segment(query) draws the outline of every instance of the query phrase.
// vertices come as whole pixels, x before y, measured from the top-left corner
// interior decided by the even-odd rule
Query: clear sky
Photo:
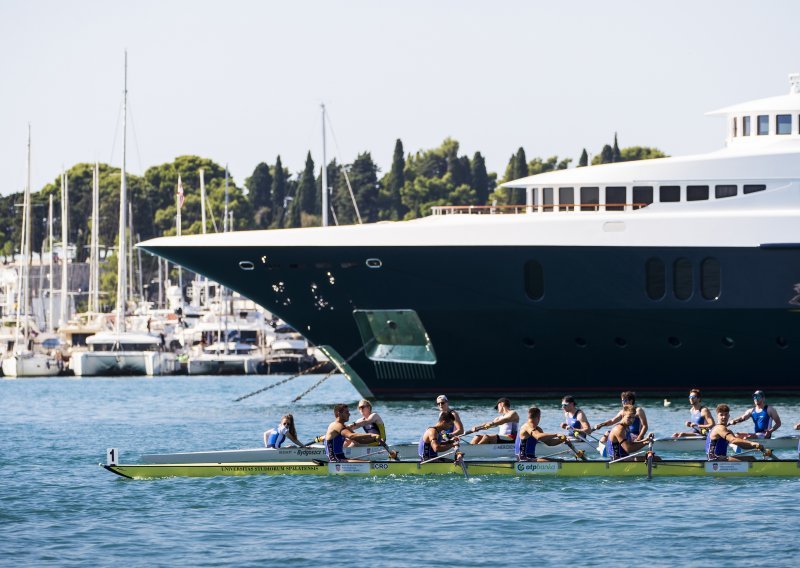
[[[26,125],[30,121],[33,133],[33,190],[56,178],[62,167],[82,161],[121,162],[121,133],[117,133],[122,96],[124,49],[129,53],[129,99],[133,129],[129,129],[128,170],[135,174],[184,154],[197,154],[228,165],[239,186],[261,160],[273,163],[278,154],[294,173],[301,169],[309,149],[318,165],[321,154],[319,103],[327,103],[342,159],[350,163],[360,151],[370,151],[383,172],[388,169],[396,137],[402,138],[407,152],[434,147],[449,135],[461,142],[462,153],[483,152],[490,170],[502,173],[510,155],[523,145],[528,157],[557,155],[577,160],[583,147],[594,154],[618,132],[620,145],[653,145],[673,155],[714,150],[723,144],[725,126],[720,119],[702,113],[730,104],[788,92],[787,73],[800,70],[797,30],[800,2],[788,1],[501,1],[444,0],[364,1],[152,1],[120,2],[1,0],[0,11],[0,194],[24,188]],[[331,140],[329,158],[337,152]]]

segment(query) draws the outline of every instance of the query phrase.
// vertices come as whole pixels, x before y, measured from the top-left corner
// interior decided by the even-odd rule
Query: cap
[[[753,394],[753,398],[762,398],[765,396],[763,391],[761,390],[756,390]]]
[[[448,399],[446,395],[439,395],[436,399],[437,404],[438,403],[443,402],[448,402]]]

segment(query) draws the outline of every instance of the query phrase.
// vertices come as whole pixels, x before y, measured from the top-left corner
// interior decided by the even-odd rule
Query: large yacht
[[[506,188],[524,188],[528,203],[519,207],[439,207],[428,217],[406,222],[158,238],[141,245],[147,250],[215,280],[264,306],[308,337],[338,364],[363,396],[383,398],[429,397],[438,394],[472,396],[611,393],[625,388],[656,395],[697,387],[707,391],[739,391],[761,388],[774,393],[800,390],[797,370],[800,365],[800,75],[791,75],[789,94],[726,107],[708,114],[724,117],[725,148],[707,154],[585,167],[551,172],[505,183]]]

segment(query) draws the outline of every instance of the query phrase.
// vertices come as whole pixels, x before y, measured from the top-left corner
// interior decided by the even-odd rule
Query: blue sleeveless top
[[[755,407],[754,408],[751,417],[754,423],[754,433],[765,433],[771,426],[771,418],[768,413],[768,405],[765,405],[761,411],[757,411]]]
[[[729,443],[725,438],[719,438],[713,441],[709,432],[706,442],[706,452],[708,460],[714,460],[718,458],[727,456],[727,452]]]
[[[614,460],[623,458],[629,455],[627,451],[622,447],[620,442],[614,441],[612,442],[611,436],[609,434],[606,444],[606,452],[609,459]],[[625,436],[626,439],[630,440],[630,429],[625,429],[627,430]]]
[[[536,459],[535,450],[538,440],[532,436],[530,436],[523,442],[518,434],[515,441],[515,453],[518,461],[534,460]]]
[[[629,438],[632,439],[638,436],[640,432],[642,427],[640,418],[637,415],[629,428]]]
[[[567,425],[568,429],[580,429],[582,426],[580,422],[577,418],[578,410],[576,410],[574,414],[566,417],[565,421]]]
[[[691,421],[699,426],[705,424],[705,417],[701,415],[704,408],[705,410],[706,406],[702,406],[699,410],[690,409]],[[702,434],[701,429],[696,427],[692,427],[694,431],[699,434]]]
[[[288,431],[288,429],[280,425],[271,430],[267,442],[267,448],[280,448],[282,444],[286,438],[286,434]]]
[[[430,443],[424,440],[424,433],[420,439],[418,445],[418,454],[420,458],[420,461],[424,461],[438,457],[438,453],[434,451]],[[437,434],[437,438],[441,438],[441,434]]]
[[[333,439],[325,441],[325,451],[328,458],[331,462],[341,461],[346,459],[343,449],[343,445],[345,440],[344,436],[339,432]]]

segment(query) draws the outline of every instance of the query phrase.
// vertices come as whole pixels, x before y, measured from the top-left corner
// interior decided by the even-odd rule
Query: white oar
[[[444,453],[436,456],[436,457],[420,462],[420,465],[422,465],[439,460],[439,459],[455,453],[458,449],[458,447],[456,447]]]
[[[639,451],[624,457],[609,461],[608,463],[611,464],[622,461],[627,461],[631,458],[648,452],[652,451],[652,436],[648,441],[648,446],[645,448]]]

